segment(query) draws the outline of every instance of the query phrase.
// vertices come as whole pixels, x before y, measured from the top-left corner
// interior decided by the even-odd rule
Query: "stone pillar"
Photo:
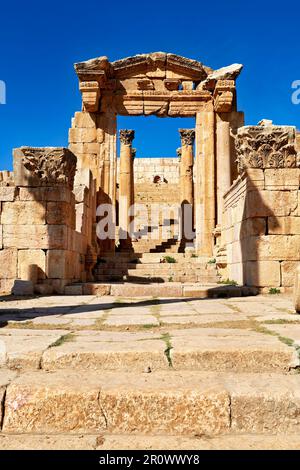
[[[199,255],[205,257],[211,257],[213,253],[213,233],[215,226],[215,114],[213,108],[208,108],[198,112],[196,116],[196,198],[195,202],[196,210],[196,250]]]
[[[132,142],[134,138],[134,130],[120,130],[120,139],[121,143],[120,154],[120,172],[119,195],[119,216],[120,238],[120,245],[121,249],[128,250],[132,248],[131,241],[128,231],[129,231],[129,225],[132,219],[129,214],[129,210],[132,202],[133,194],[132,188],[134,183],[133,170],[133,162]]]
[[[183,215],[187,215],[190,214],[191,218],[190,225],[189,230],[192,231],[193,227],[193,204],[194,200],[193,181],[193,166],[194,162],[193,151],[193,147],[195,136],[195,129],[179,129],[181,140],[182,147],[181,148],[180,175],[180,197],[182,212]],[[184,242],[192,241],[188,239],[186,235],[183,230],[182,235]],[[185,222],[186,222],[182,216],[182,231],[184,227]]]
[[[216,115],[216,138],[217,146],[216,150],[217,160],[216,165],[217,163],[217,224],[222,224],[223,202],[223,196],[230,187],[231,183],[231,158],[230,131],[230,124],[228,114],[224,113],[220,113]]]

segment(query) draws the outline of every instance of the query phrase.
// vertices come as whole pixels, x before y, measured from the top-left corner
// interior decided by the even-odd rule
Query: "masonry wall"
[[[299,188],[300,168],[270,168],[268,169],[249,169],[236,180],[224,197],[225,207],[223,218],[222,242],[227,252],[227,265],[228,277],[244,285],[260,287],[278,287],[291,288],[294,283],[294,276],[296,268],[300,260],[300,210],[299,203],[300,193]]]
[[[86,279],[86,266],[85,259],[88,247],[91,243],[90,210],[95,191],[90,186],[90,171],[86,177],[86,185],[82,174],[78,179],[73,191],[68,184],[46,184],[42,182],[35,184],[36,180],[25,177],[16,161],[21,159],[22,151],[17,150],[15,154],[15,168],[14,175],[0,174],[0,293],[7,293],[13,290],[17,294],[25,293],[30,294],[32,289],[37,293],[45,294],[56,293],[63,293],[66,285],[75,281],[81,281]],[[22,284],[15,281],[28,281]]]
[[[160,177],[161,182],[173,184],[179,183],[179,158],[164,157],[166,158],[135,158],[134,163],[134,178],[136,184],[143,183],[154,183],[154,177]],[[117,181],[119,181],[119,158],[118,161],[118,176]]]

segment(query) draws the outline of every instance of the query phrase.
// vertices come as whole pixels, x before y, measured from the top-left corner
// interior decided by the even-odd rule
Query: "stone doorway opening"
[[[131,200],[134,205],[134,234],[131,245],[132,251],[138,254],[149,253],[173,253],[184,252],[185,248],[182,242],[181,211],[183,202],[181,197],[180,182],[181,136],[178,129],[195,129],[195,118],[180,118],[160,119],[155,116],[118,116],[118,135],[121,129],[129,129],[134,130],[134,139],[132,143],[133,161],[133,184]],[[118,138],[117,151],[117,189],[116,193],[117,223],[117,237],[120,231],[119,222],[121,214],[124,209],[120,203],[120,154],[121,144]],[[128,251],[128,246],[117,240],[116,244],[120,246],[119,251]],[[191,152],[194,158],[193,147]]]

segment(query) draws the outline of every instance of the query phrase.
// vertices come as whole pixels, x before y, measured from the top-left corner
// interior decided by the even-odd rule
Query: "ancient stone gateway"
[[[264,121],[257,126],[244,127],[244,117],[237,107],[236,80],[243,66],[238,63],[215,71],[199,62],[176,55],[159,52],[131,57],[113,62],[103,57],[75,64],[82,96],[82,111],[75,113],[69,133],[69,149],[23,147],[14,151],[14,173],[2,172],[0,177],[1,223],[0,271],[1,291],[55,293],[95,292],[102,293],[119,292],[120,284],[111,285],[111,281],[169,282],[170,295],[185,295],[184,283],[211,284],[226,277],[242,285],[258,288],[280,287],[291,288],[300,257],[299,171],[298,160],[299,138],[294,127],[273,126],[271,121]],[[180,129],[181,147],[178,151],[179,159],[163,159],[154,167],[152,161],[135,158],[134,129],[117,130],[117,115],[130,116],[155,115],[159,118],[195,117],[195,129]],[[149,234],[164,225],[164,215],[160,213],[156,228],[141,224],[137,233],[132,234],[128,229],[134,217],[129,207],[140,204],[177,204],[183,209],[180,220],[169,220],[171,231],[166,239],[161,236],[153,243]],[[173,227],[185,221],[185,208],[190,215],[194,234],[174,238]],[[109,212],[114,225],[108,229],[110,236],[105,237],[99,228]],[[172,253],[173,263],[168,263],[160,253]],[[117,158],[117,140],[120,136],[120,159]]]

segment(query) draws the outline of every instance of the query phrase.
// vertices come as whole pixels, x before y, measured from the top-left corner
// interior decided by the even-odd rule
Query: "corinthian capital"
[[[179,129],[179,130],[181,141],[182,146],[191,145],[193,145],[195,137],[195,130],[193,129]]]
[[[131,145],[135,135],[135,131],[133,130],[127,129],[123,129],[119,131],[119,135],[121,143],[127,145]]]

